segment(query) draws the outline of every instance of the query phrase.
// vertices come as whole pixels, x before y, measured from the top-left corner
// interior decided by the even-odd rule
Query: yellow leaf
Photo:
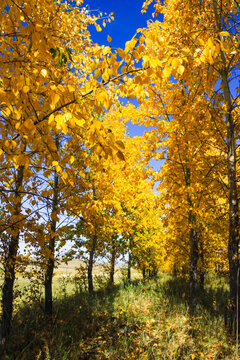
[[[78,126],[82,127],[84,125],[85,121],[84,119],[76,119],[75,122]]]
[[[176,68],[179,66],[179,59],[178,58],[174,58],[172,61],[172,65],[175,69]]]
[[[82,178],[85,178],[86,177],[84,172],[80,171],[79,174]]]
[[[98,144],[96,145],[91,149],[99,156],[101,155],[103,151],[102,147]]]
[[[109,75],[107,69],[106,69],[103,74],[102,76],[102,80],[105,82],[108,81],[109,77]]]
[[[55,168],[57,172],[61,172],[61,168],[58,162],[59,161],[53,161],[52,164]]]
[[[221,36],[230,36],[230,35],[227,31],[223,31],[218,34]]]
[[[215,47],[214,46],[214,42],[212,38],[211,37],[209,38],[207,43],[209,48]]]
[[[19,120],[20,120],[21,116],[21,112],[19,111],[17,110],[19,109],[15,109],[16,119]]]
[[[108,156],[112,156],[111,157],[113,156],[113,152],[111,148],[107,146],[104,146],[105,157],[107,160]]]
[[[38,23],[35,24],[37,25],[35,25],[37,30],[40,30],[42,27],[42,25]]]
[[[43,77],[46,77],[47,75],[47,70],[46,69],[42,69],[40,73]]]
[[[112,39],[108,34],[107,39],[107,41],[111,43]]]
[[[74,92],[75,90],[75,89],[72,85],[68,85],[68,89],[70,92]]]
[[[30,89],[29,86],[25,85],[22,90],[23,90],[24,93],[28,93]]]
[[[169,28],[169,25],[165,22],[163,23],[161,23],[161,28],[165,30]]]
[[[32,119],[28,119],[24,122],[24,126],[28,129],[30,130],[31,129],[34,127],[34,123],[33,123]]]
[[[118,50],[118,54],[121,58],[125,58],[126,54],[125,55],[125,51],[120,48],[118,48],[117,52]]]
[[[71,165],[75,160],[75,157],[73,156],[71,156],[70,159],[69,163],[70,162]]]
[[[54,121],[54,114],[52,114],[49,116],[48,123],[50,126]]]
[[[96,69],[94,75],[96,80],[97,79],[101,76],[101,70],[100,69]]]
[[[98,92],[97,95],[97,100],[102,103],[104,102],[107,96],[106,92],[103,90],[102,90]]]
[[[11,114],[11,110],[8,108],[4,108],[3,112],[4,110],[4,115],[7,116],[9,116]]]
[[[56,105],[60,98],[60,96],[56,93],[52,93],[51,96],[51,100],[53,105]]]
[[[125,159],[125,158],[122,152],[120,151],[118,151],[116,155],[117,155],[120,160],[124,161]]]
[[[119,140],[117,140],[116,143],[118,146],[119,147],[123,150],[125,150],[125,146],[123,142]]]
[[[20,120],[19,123],[18,121],[15,125],[15,129],[18,130],[20,128],[21,124]]]
[[[171,67],[165,67],[163,71],[163,78],[164,76],[167,80],[171,74]]]
[[[122,67],[121,68],[121,74],[124,74],[126,72],[127,68],[128,67],[124,66]]]
[[[149,62],[151,66],[151,67],[156,68],[157,66],[161,66],[161,64],[162,64],[160,60],[156,58],[149,58]]]
[[[181,75],[184,73],[185,69],[186,68],[182,65],[180,65],[177,70],[177,72]]]
[[[90,145],[94,145],[96,141],[96,139],[94,135],[95,134],[91,134],[89,138],[89,141]]]
[[[63,180],[64,181],[67,179],[68,175],[66,172],[63,172],[61,175],[61,177]]]

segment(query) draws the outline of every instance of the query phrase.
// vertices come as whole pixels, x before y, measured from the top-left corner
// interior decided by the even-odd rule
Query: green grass
[[[227,299],[227,286],[225,281],[208,277],[206,285],[206,295],[201,297],[201,306],[193,313],[189,311],[188,302],[188,285],[186,280],[161,273],[158,279],[144,282],[137,279],[128,285],[122,282],[112,288],[104,287],[104,281],[98,280],[99,289],[91,299],[84,291],[79,292],[74,282],[67,291],[60,287],[60,277],[54,281],[58,286],[58,292],[55,292],[54,313],[53,320],[46,322],[43,315],[41,302],[33,304],[18,303],[18,308],[13,321],[13,329],[11,341],[6,350],[3,359],[14,360],[69,360],[108,359],[117,360],[123,359],[162,360],[221,359],[226,360],[235,359],[235,346],[224,327],[224,309]]]

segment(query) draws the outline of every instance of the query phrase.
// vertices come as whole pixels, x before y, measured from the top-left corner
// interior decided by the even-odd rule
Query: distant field
[[[85,274],[85,281],[84,278],[83,272],[80,274],[78,269],[81,267],[84,268],[84,262],[80,260],[74,259],[67,263],[63,262],[58,263],[55,268],[54,272],[53,283],[53,289],[54,297],[64,293],[71,293],[75,292],[77,288],[79,289],[80,281],[82,287],[86,289],[87,285],[86,271]],[[36,276],[32,276],[30,279],[21,274],[17,273],[15,283],[15,287],[17,291],[24,291],[30,288],[33,284],[38,279],[41,284],[40,275]],[[108,272],[106,265],[97,262],[94,266],[93,272],[95,280],[95,285],[97,287],[107,281],[108,277],[109,277]],[[126,268],[121,267],[118,265],[115,272],[115,283],[120,283],[122,279],[126,276]],[[138,279],[142,277],[138,270],[132,269],[132,279]],[[31,266],[26,267],[26,272],[37,270],[39,266]],[[3,280],[3,271],[0,274],[0,286],[2,286]],[[43,280],[41,285],[39,289],[43,295]]]

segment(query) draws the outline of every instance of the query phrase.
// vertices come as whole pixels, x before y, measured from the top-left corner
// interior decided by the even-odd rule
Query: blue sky
[[[120,1],[100,0],[85,0],[83,5],[87,7],[94,12],[98,11],[98,12],[110,14],[112,11],[114,14],[114,21],[107,23],[106,28],[102,27],[102,32],[97,32],[94,27],[91,29],[92,39],[100,45],[110,45],[107,41],[107,35],[111,36],[112,40],[111,44],[112,50],[125,47],[125,43],[133,37],[138,29],[146,27],[148,20],[152,19],[153,7],[152,5],[146,13],[142,14],[141,11],[143,0],[124,0]],[[145,130],[145,126],[134,125],[128,122],[128,131],[131,136],[142,135]],[[137,106],[137,102],[132,102]]]
[[[142,14],[141,10],[143,2],[142,0],[124,0],[120,1],[100,0],[84,0],[84,7],[88,4],[88,8],[91,10],[109,14],[113,11],[115,20],[107,25],[105,29],[104,27],[102,32],[98,33],[96,31],[92,31],[93,40],[101,44],[107,44],[107,35],[110,35],[112,38],[112,48],[124,47],[125,42],[129,40],[133,37],[136,32],[138,28],[146,27],[147,23],[147,20],[151,19],[153,10],[151,6],[146,14]]]

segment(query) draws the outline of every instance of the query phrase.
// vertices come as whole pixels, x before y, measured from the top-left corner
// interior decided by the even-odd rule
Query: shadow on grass
[[[93,297],[85,293],[77,293],[73,295],[60,298],[55,300],[54,305],[54,313],[52,319],[47,321],[40,306],[24,306],[20,308],[13,321],[11,341],[7,346],[4,354],[1,360],[51,360],[63,360],[76,359],[80,360],[95,359],[105,359],[104,355],[98,354],[98,343],[105,341],[105,337],[109,346],[114,342],[116,333],[121,325],[113,315],[113,307],[114,299],[120,288],[115,286],[101,291],[97,291]]]
[[[229,295],[228,291],[224,285],[216,285],[212,279],[211,282],[206,284],[205,290],[200,292],[199,299],[200,297],[200,306],[209,312],[210,315],[215,316],[224,316],[227,303]],[[158,285],[158,292],[162,294],[168,301],[170,306],[174,306],[177,304],[189,304],[190,301],[189,296],[189,281],[184,278],[173,276],[162,283],[160,282]]]
[[[129,314],[128,307],[122,303],[129,297],[133,303],[144,294],[147,304],[152,303],[153,309],[155,305],[167,312],[164,316],[168,317],[168,312],[175,307],[177,312],[177,306],[182,305],[184,309],[188,309],[188,301],[189,285],[187,280],[163,274],[155,281],[135,280],[127,284],[111,287],[95,292],[95,296],[91,297],[85,292],[62,296],[54,300],[54,313],[51,320],[46,321],[43,312],[43,304],[27,305],[20,307],[13,321],[13,325],[11,341],[7,347],[4,355],[0,356],[0,360],[103,360],[107,359],[116,360],[130,358],[130,352],[135,360],[141,358],[141,353],[137,350],[145,349],[146,345],[137,345],[138,338],[141,334],[142,325],[138,320],[141,314],[133,308],[134,315]],[[212,281],[207,283],[205,294],[201,294],[201,309],[206,309],[210,316],[222,316],[228,297],[227,290]],[[145,310],[152,321],[156,309],[149,313],[146,305]],[[118,311],[114,308],[118,303]],[[147,359],[154,359],[153,356]]]

